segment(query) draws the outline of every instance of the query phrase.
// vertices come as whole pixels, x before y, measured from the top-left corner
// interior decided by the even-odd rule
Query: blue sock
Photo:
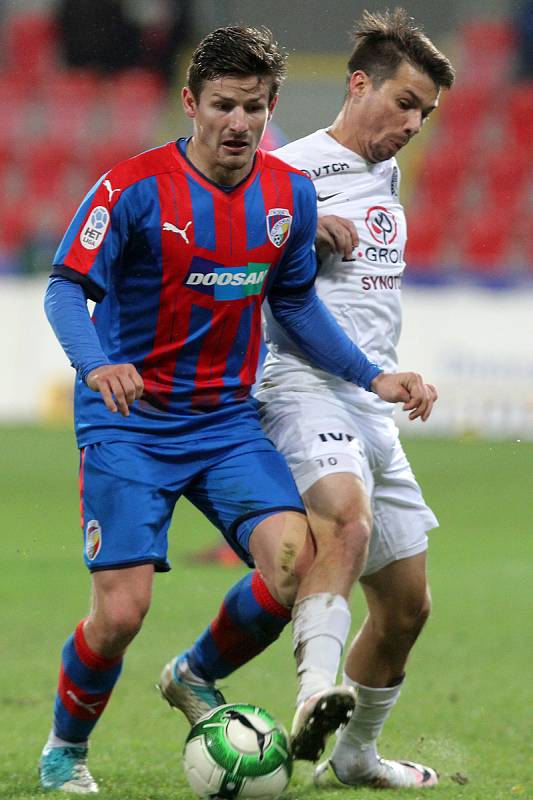
[[[196,641],[186,655],[189,666],[196,675],[211,683],[228,675],[260,653],[276,640],[291,618],[291,611],[275,600],[258,572],[254,570],[237,582],[226,595],[217,616]]]
[[[92,730],[103,712],[122,669],[122,657],[107,659],[92,651],[87,644],[83,631],[84,619],[77,627],[74,633],[66,642],[63,648],[61,668],[55,704],[54,723],[54,734],[65,741],[76,743],[86,742]]]

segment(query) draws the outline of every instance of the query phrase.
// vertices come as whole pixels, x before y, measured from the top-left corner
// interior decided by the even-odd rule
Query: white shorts
[[[286,458],[301,495],[318,480],[326,475],[343,472],[353,473],[364,482],[371,500],[373,519],[373,527],[367,562],[362,575],[373,574],[392,562],[424,552],[427,548],[427,531],[439,526],[437,519],[425,502],[400,442],[397,428],[392,418],[384,415],[364,413],[339,399],[335,403],[321,395],[303,391],[289,392],[261,406],[261,420],[267,435]]]

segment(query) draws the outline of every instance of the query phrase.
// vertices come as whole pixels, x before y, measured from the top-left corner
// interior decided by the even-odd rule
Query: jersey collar
[[[232,195],[242,193],[254,180],[260,170],[263,160],[263,154],[259,148],[254,155],[254,162],[251,172],[239,183],[233,187],[230,187],[211,180],[195,167],[186,155],[186,145],[190,138],[182,137],[172,144],[172,152],[184,172],[192,176],[199,183],[212,190],[214,189],[224,195]]]

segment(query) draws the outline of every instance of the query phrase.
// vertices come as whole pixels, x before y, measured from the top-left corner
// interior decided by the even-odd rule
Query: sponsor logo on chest
[[[403,249],[400,245],[400,239],[398,235],[399,225],[396,215],[384,206],[373,206],[367,209],[365,220],[365,226],[373,243],[368,245],[361,241],[355,252],[356,257],[376,264],[397,265],[403,261]],[[378,288],[368,284],[364,289]],[[389,286],[385,288],[398,288]]]
[[[317,167],[313,167],[309,169],[300,170],[312,180],[329,175],[339,174],[350,169],[350,165],[346,162],[333,162],[335,163],[322,165]]]
[[[223,266],[210,260],[194,257],[183,284],[193,290],[212,297],[217,301],[239,300],[249,296],[260,295],[271,265],[267,263],[250,262],[246,265],[234,267]]]

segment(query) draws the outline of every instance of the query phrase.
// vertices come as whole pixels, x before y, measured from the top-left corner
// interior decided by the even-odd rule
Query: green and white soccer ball
[[[292,762],[286,731],[267,711],[250,704],[227,704],[217,708],[202,717],[191,730],[185,743],[183,759],[184,770],[190,786],[195,794],[201,798],[208,798],[270,800],[277,798],[287,786],[292,772]]]

